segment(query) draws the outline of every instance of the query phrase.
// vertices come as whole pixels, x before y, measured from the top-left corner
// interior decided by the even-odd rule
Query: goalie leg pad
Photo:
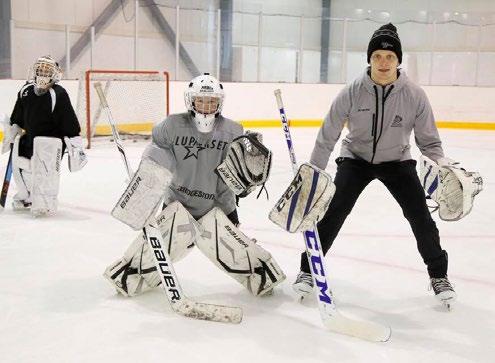
[[[16,136],[13,147],[12,160],[13,177],[17,188],[17,192],[13,198],[13,210],[23,210],[30,207],[31,203],[31,191],[32,187],[31,170],[31,160],[24,157],[19,156],[19,148],[20,136]]]
[[[232,277],[248,289],[254,296],[261,296],[271,291],[274,287],[282,282],[286,277],[281,269],[269,252],[256,244],[236,227],[219,208],[214,208],[198,221],[204,229],[202,236],[196,240],[196,244],[202,253],[206,255],[215,265]]]
[[[58,138],[38,136],[34,138],[33,147],[33,155],[31,159],[31,168],[32,172],[31,213],[35,216],[39,216],[56,212],[58,204],[58,197],[60,177],[60,168],[62,152],[62,141]]]
[[[140,233],[127,250],[122,258],[116,261],[105,270],[104,275],[119,292],[125,296],[136,296],[157,286],[161,283],[160,278],[156,272],[155,263],[144,234]],[[168,206],[158,215],[156,224],[159,229],[165,243],[164,247],[170,255],[172,262],[177,262],[186,256],[194,246],[194,241],[201,233],[201,228],[198,223],[182,205],[178,202],[174,202]]]
[[[433,161],[425,156],[421,156],[420,161],[420,180],[427,195],[438,204],[438,211],[441,219],[447,221],[453,221],[458,220],[469,214],[472,209],[474,198],[483,188],[483,181],[479,173],[475,172],[468,172],[460,167],[450,166],[439,166]]]
[[[135,230],[143,228],[148,220],[153,217],[158,206],[171,180],[172,176],[170,171],[148,158],[143,158],[137,170],[125,191],[120,198],[111,213],[115,218],[128,225]]]
[[[269,219],[273,222],[291,233],[305,231],[312,228],[313,224],[320,220],[326,212],[335,192],[335,186],[330,176],[322,170],[308,163],[305,163],[301,165],[297,174],[287,189],[269,213]]]

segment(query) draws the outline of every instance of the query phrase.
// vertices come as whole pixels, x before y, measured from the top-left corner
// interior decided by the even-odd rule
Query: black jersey
[[[61,86],[56,84],[44,94],[39,96],[35,94],[33,82],[28,82],[20,89],[11,117],[11,124],[16,124],[26,131],[21,138],[19,146],[19,155],[27,158],[31,158],[33,151],[33,139],[37,136],[43,136],[60,138],[63,141],[64,136],[71,137],[80,135],[80,126],[66,90]]]

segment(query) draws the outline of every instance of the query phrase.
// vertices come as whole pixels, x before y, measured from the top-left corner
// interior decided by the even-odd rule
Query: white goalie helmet
[[[59,82],[62,76],[62,71],[58,64],[50,55],[39,57],[32,67],[28,79],[33,81],[38,89],[42,90],[46,90],[56,83]]]
[[[190,111],[194,118],[197,127],[199,131],[204,133],[209,132],[213,129],[215,120],[220,114],[222,109],[225,96],[222,84],[214,77],[206,73],[191,80],[184,94],[187,110]]]

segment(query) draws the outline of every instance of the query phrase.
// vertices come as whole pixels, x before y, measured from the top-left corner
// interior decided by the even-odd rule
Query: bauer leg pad
[[[125,296],[135,296],[154,288],[160,284],[160,279],[156,271],[153,257],[150,252],[148,244],[144,236],[141,232],[127,250],[122,258],[116,261],[105,270],[104,275],[117,290],[117,291]],[[171,258],[172,262],[177,262],[188,254],[194,246],[194,240],[201,234],[199,224],[179,202],[173,202],[158,215],[156,222],[165,243],[164,247],[168,252]]]
[[[60,176],[60,168],[62,152],[62,141],[58,138],[38,136],[34,138],[34,143],[33,155],[31,159],[32,180],[31,207],[31,213],[35,216],[41,216],[50,213],[54,213],[57,211]]]
[[[20,136],[16,136],[13,145],[12,162],[13,176],[17,189],[17,193],[14,195],[12,205],[14,210],[17,211],[29,209],[31,205],[31,191],[32,187],[31,172],[31,160],[24,157],[19,156],[19,148]]]
[[[204,229],[203,235],[197,239],[196,244],[201,251],[218,267],[236,280],[248,289],[253,295],[258,296],[264,295],[271,292],[274,287],[282,282],[286,277],[281,269],[269,252],[256,244],[239,230],[226,216],[219,208],[214,208],[198,221]]]

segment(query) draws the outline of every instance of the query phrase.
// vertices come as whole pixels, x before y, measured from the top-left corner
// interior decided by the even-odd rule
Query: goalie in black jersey
[[[6,152],[12,146],[12,155],[13,176],[17,187],[17,192],[13,198],[13,210],[19,210],[30,209],[34,217],[56,212],[57,207],[57,198],[59,187],[60,164],[63,153],[67,147],[69,155],[69,169],[73,172],[81,169],[87,162],[80,135],[80,126],[66,90],[61,86],[57,84],[61,79],[62,71],[52,57],[48,56],[38,58],[31,69],[28,80],[22,87],[18,93],[17,100],[9,122],[5,127],[5,138],[3,144],[2,152]]]
[[[221,113],[224,97],[223,86],[212,76],[205,74],[192,79],[185,93],[185,99],[188,112],[171,115],[152,129],[152,142],[145,150],[139,167],[128,187],[112,211],[111,215],[138,231],[149,221],[155,219],[173,263],[183,258],[194,245],[219,268],[244,286],[255,296],[270,294],[274,287],[286,278],[272,255],[240,231],[236,207],[236,196],[246,196],[256,187],[264,184],[268,177],[272,153],[261,143],[261,133],[243,133],[243,127],[238,123],[224,117]],[[104,275],[118,292],[126,296],[134,296],[157,286],[161,282],[145,237],[142,232],[132,243],[122,257],[107,268]],[[156,218],[155,213],[163,198],[165,207]]]

